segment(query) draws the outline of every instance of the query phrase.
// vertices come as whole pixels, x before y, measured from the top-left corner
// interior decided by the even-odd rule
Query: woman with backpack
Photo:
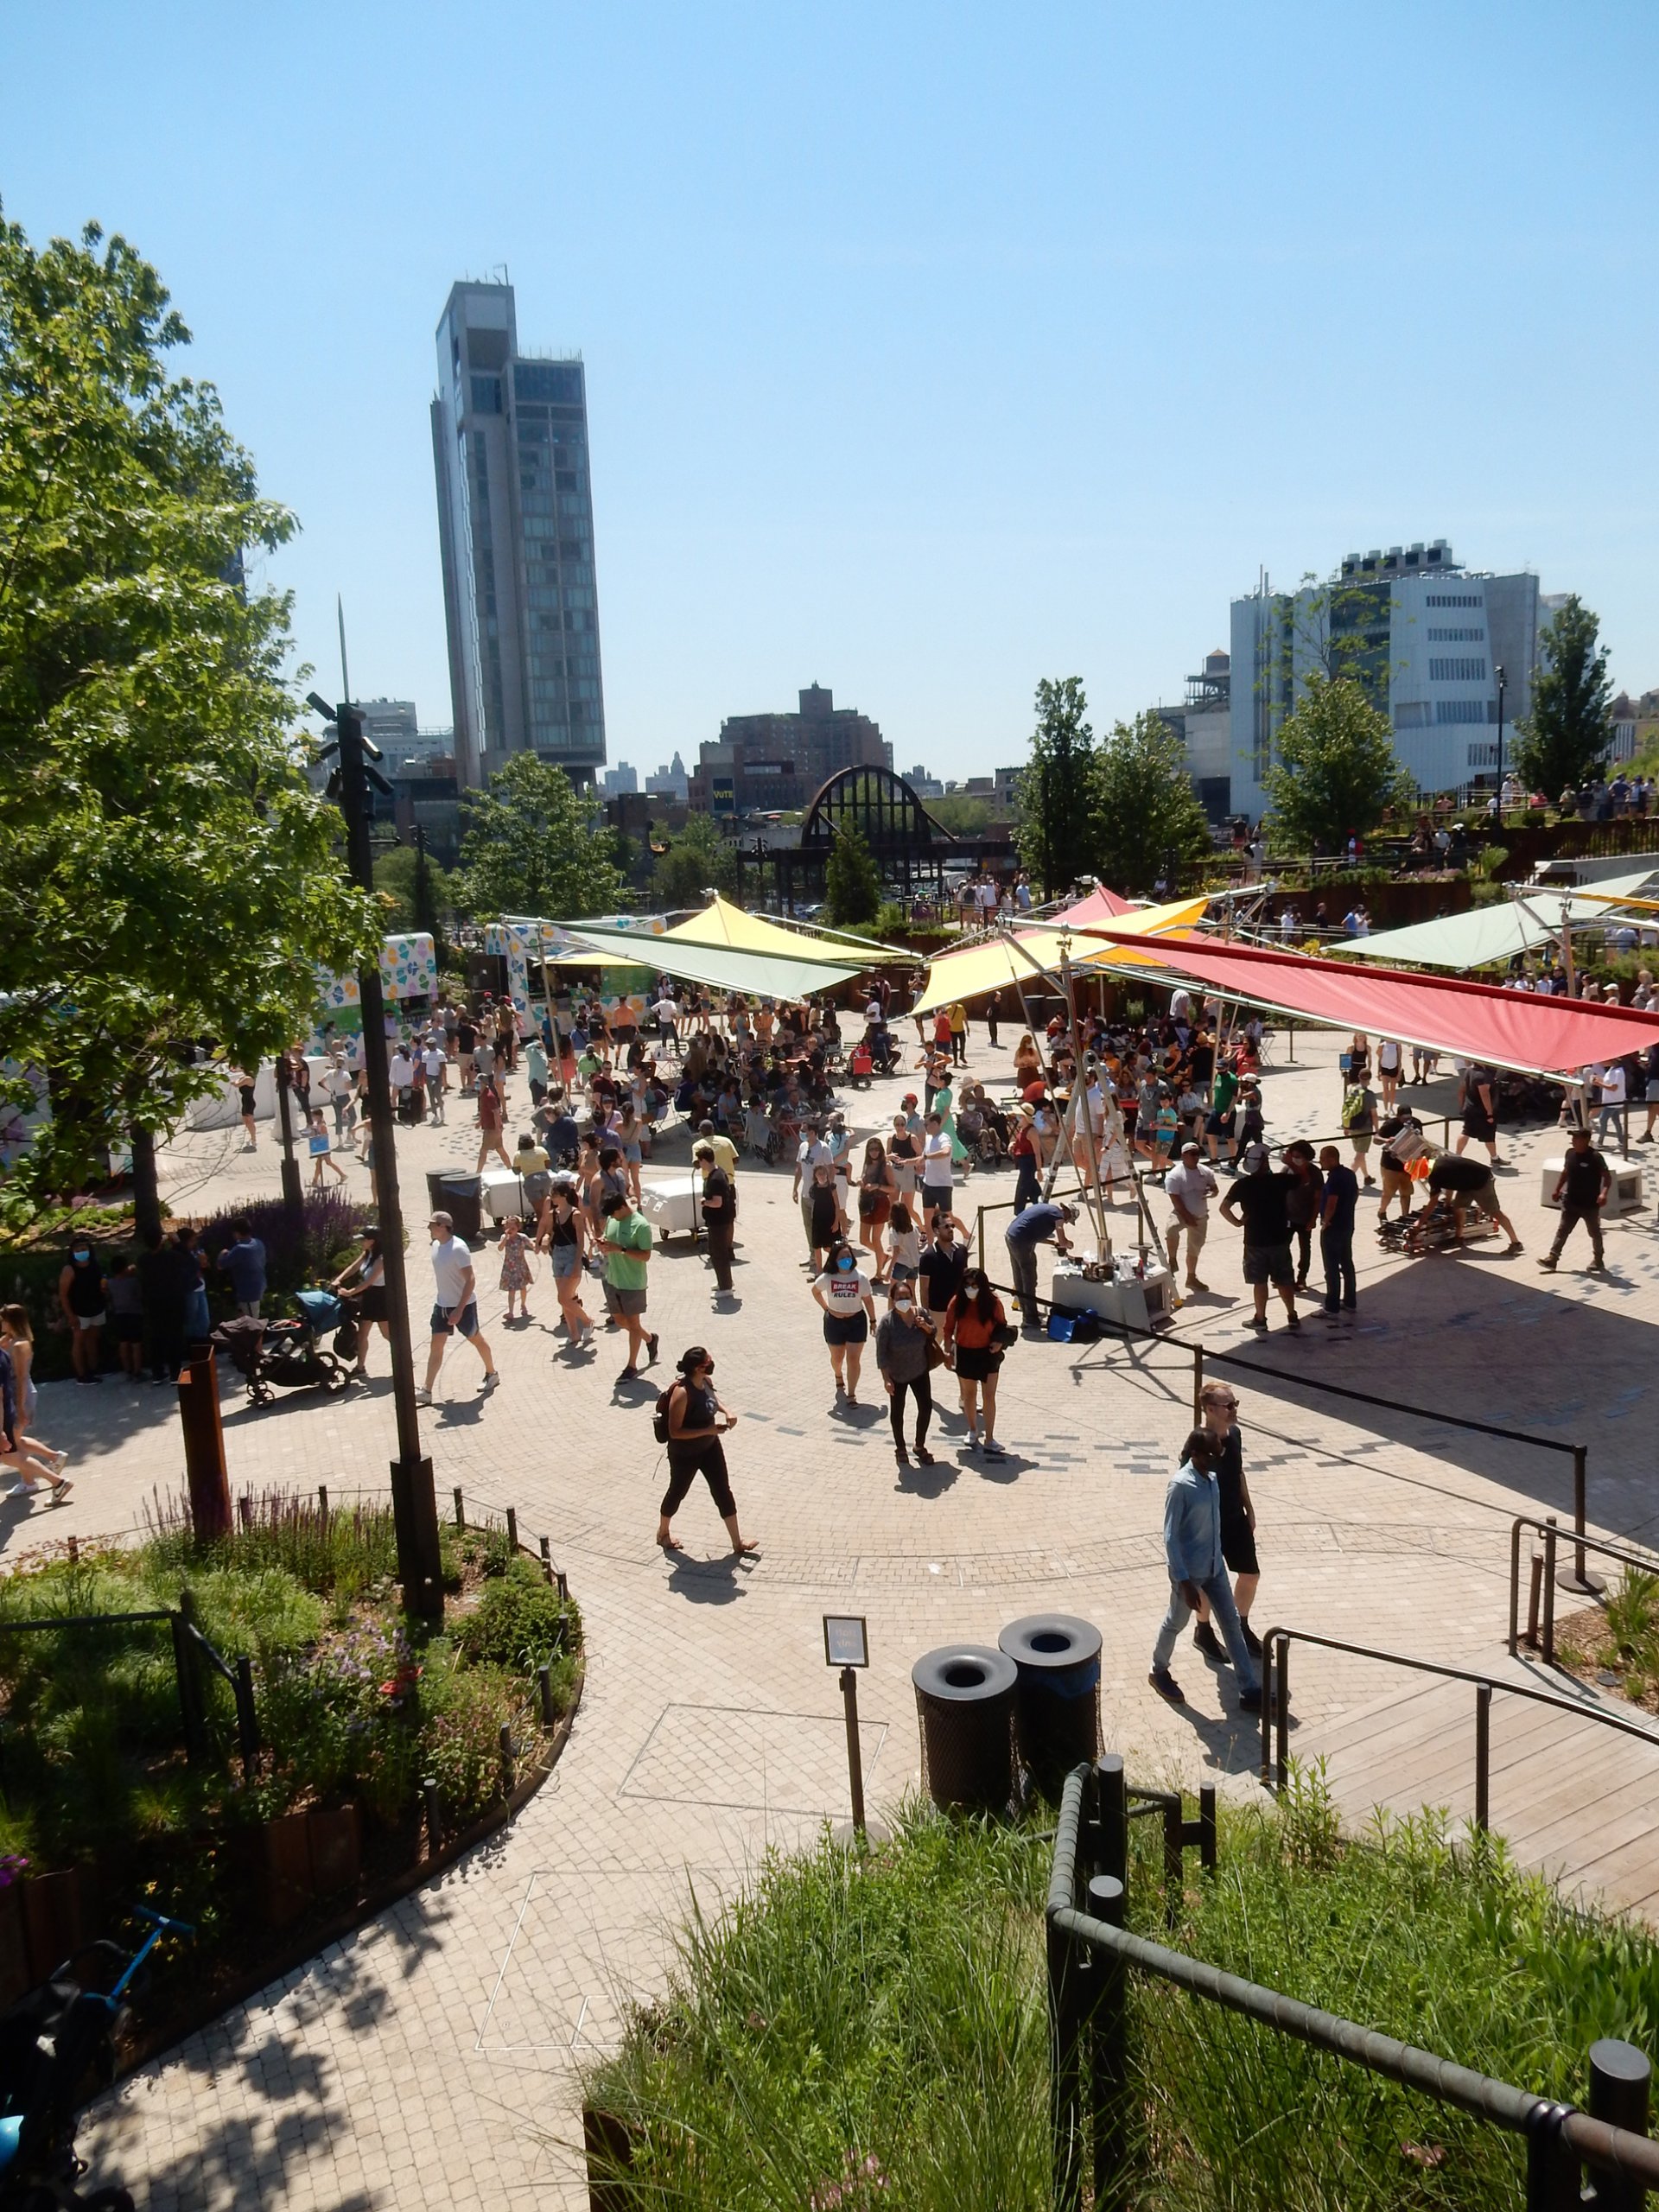
[[[671,1522],[698,1472],[702,1474],[729,1535],[734,1557],[757,1554],[759,1547],[742,1537],[720,1437],[735,1425],[736,1416],[723,1406],[713,1387],[714,1362],[711,1354],[701,1345],[689,1348],[677,1363],[678,1379],[658,1399],[654,1426],[659,1440],[666,1445],[671,1478],[660,1505],[657,1541],[665,1553],[677,1553],[685,1548],[672,1535]]]

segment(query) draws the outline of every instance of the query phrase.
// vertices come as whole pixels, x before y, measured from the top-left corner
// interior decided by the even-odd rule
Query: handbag
[[[931,1371],[950,1363],[943,1348],[935,1338],[930,1336],[927,1346],[927,1369]]]
[[[1020,1331],[1011,1324],[1004,1322],[993,1326],[990,1337],[991,1348],[997,1350],[1006,1350],[1018,1344],[1020,1338]]]

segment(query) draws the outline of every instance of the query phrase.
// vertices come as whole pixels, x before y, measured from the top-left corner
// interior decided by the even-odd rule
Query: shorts
[[[1004,1356],[1001,1350],[990,1346],[970,1348],[957,1343],[955,1348],[955,1370],[959,1380],[983,1382],[1000,1368]]]
[[[435,1338],[458,1334],[468,1339],[477,1334],[479,1325],[476,1300],[467,1303],[453,1323],[447,1318],[446,1310],[440,1305],[435,1303],[430,1318],[430,1335]]]
[[[1453,1201],[1472,1208],[1487,1217],[1495,1220],[1501,1210],[1495,1179],[1489,1175],[1484,1185],[1465,1192],[1452,1192]]]
[[[1260,1572],[1254,1531],[1248,1519],[1242,1515],[1224,1516],[1221,1524],[1220,1539],[1224,1560],[1227,1567],[1234,1573],[1255,1574]]]
[[[1368,1159],[1373,1133],[1368,1130],[1345,1132],[1357,1160],[1363,1162]]]
[[[119,1313],[114,1316],[114,1331],[116,1341],[120,1344],[141,1344],[143,1340],[143,1323],[141,1315]]]
[[[1230,1110],[1225,1113],[1212,1111],[1207,1116],[1205,1125],[1205,1135],[1211,1137],[1232,1139],[1235,1133],[1236,1121],[1234,1113]]]
[[[94,1313],[85,1314],[76,1313],[73,1316],[73,1326],[77,1331],[102,1329],[106,1325],[107,1316],[105,1310],[101,1309]]]
[[[390,1320],[386,1290],[383,1283],[366,1287],[357,1296],[353,1302],[357,1319],[363,1322],[376,1323]]]
[[[607,1283],[607,1295],[613,1312],[617,1315],[639,1319],[646,1312],[647,1291],[643,1288],[626,1288]]]
[[[580,1275],[582,1269],[581,1255],[576,1247],[569,1244],[552,1246],[550,1255],[551,1274],[556,1281],[570,1279]]]
[[[861,1344],[868,1339],[868,1317],[861,1310],[852,1316],[843,1317],[826,1313],[823,1318],[823,1331],[824,1342],[830,1345]]]
[[[1645,1102],[1649,1104],[1659,1104],[1659,1079],[1649,1079],[1645,1085]]]
[[[1478,1107],[1465,1110],[1461,1125],[1461,1133],[1466,1137],[1490,1143],[1496,1141],[1496,1126],[1493,1119]]]
[[[1248,1285],[1268,1283],[1288,1286],[1294,1281],[1291,1244],[1287,1242],[1272,1246],[1245,1245],[1243,1249],[1243,1280]]]

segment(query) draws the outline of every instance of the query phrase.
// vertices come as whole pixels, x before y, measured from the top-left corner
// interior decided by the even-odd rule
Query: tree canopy
[[[483,918],[511,914],[563,920],[590,917],[616,909],[624,887],[613,834],[596,823],[591,801],[577,794],[563,768],[524,752],[491,776],[486,791],[462,794],[465,829],[461,854],[465,896],[473,915]]]
[[[372,955],[382,928],[378,902],[350,885],[338,855],[339,817],[308,785],[285,670],[290,651],[289,598],[245,581],[246,550],[280,547],[296,527],[286,511],[260,498],[251,461],[228,435],[213,386],[170,376],[165,358],[190,340],[157,274],[124,239],[98,229],[35,250],[20,227],[0,219],[0,940],[6,947],[0,1058],[45,1072],[55,1112],[18,1174],[58,1188],[91,1172],[116,1128],[167,1129],[189,1098],[217,1085],[219,1070],[191,1065],[193,1045],[209,1039],[224,1059],[250,1066],[309,1028],[316,1004],[315,966],[347,970]]]
[[[1096,756],[1093,732],[1086,719],[1086,697],[1079,677],[1039,681],[1036,692],[1037,724],[1030,741],[1029,760],[1019,783],[1016,842],[1024,863],[1037,874],[1046,895],[1054,896],[1092,868],[1098,830]]]
[[[1522,781],[1552,801],[1565,786],[1576,787],[1604,767],[1612,736],[1606,646],[1599,645],[1599,620],[1575,594],[1570,595],[1545,627],[1541,638],[1541,664],[1534,677],[1531,712],[1518,727],[1514,754],[1516,770]]]
[[[423,931],[438,938],[443,913],[457,912],[461,884],[442,866],[413,846],[399,845],[374,860],[374,885],[385,901],[385,928],[390,932]]]
[[[880,870],[863,830],[856,820],[835,823],[835,844],[825,866],[825,918],[832,927],[859,930],[874,923],[883,906],[883,893]]]
[[[1262,780],[1281,842],[1313,851],[1338,849],[1351,836],[1366,837],[1380,824],[1389,807],[1410,802],[1412,787],[1395,751],[1389,717],[1370,703],[1360,684],[1351,677],[1331,677],[1316,670],[1308,678],[1303,696],[1276,733],[1274,762]]]
[[[1177,864],[1199,856],[1211,849],[1209,825],[1188,774],[1183,745],[1168,723],[1154,713],[1146,711],[1128,723],[1117,722],[1098,748],[1095,766],[1096,838],[1093,871],[1113,888],[1130,894],[1149,892]]]
[[[651,895],[656,906],[664,909],[704,906],[710,888],[730,895],[736,888],[738,871],[735,851],[708,815],[694,813],[655,861],[651,880]]]

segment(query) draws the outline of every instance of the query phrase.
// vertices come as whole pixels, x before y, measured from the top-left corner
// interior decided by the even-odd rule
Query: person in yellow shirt
[[[952,1065],[965,1066],[968,1024],[967,1009],[961,1001],[951,1003],[948,1010]]]

